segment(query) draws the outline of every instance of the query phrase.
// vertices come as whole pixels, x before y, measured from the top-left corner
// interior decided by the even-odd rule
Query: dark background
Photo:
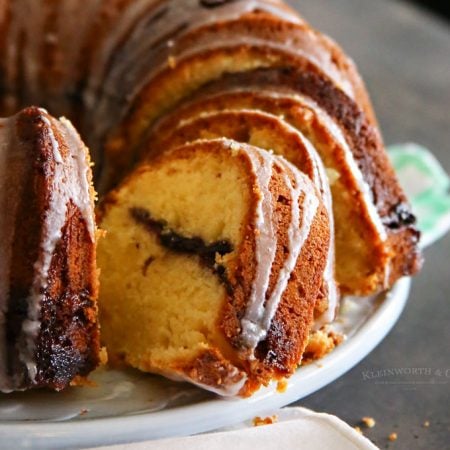
[[[450,22],[450,0],[410,0],[411,2],[416,4],[423,8],[427,9],[444,18]]]

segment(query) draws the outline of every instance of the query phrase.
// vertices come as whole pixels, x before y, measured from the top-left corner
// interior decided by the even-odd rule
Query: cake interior
[[[98,253],[101,278],[100,310],[103,336],[112,357],[121,358],[133,366],[144,370],[161,371],[168,370],[183,371],[177,365],[196,358],[211,346],[228,354],[226,344],[217,324],[227,295],[227,288],[224,271],[232,262],[244,234],[251,195],[247,167],[236,157],[228,153],[202,151],[180,158],[166,157],[164,164],[156,163],[141,168],[116,192],[111,205],[106,205],[102,225],[108,234],[99,243]],[[233,164],[223,162],[224,158],[233,158]]]

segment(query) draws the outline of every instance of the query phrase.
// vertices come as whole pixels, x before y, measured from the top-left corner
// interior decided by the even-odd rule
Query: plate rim
[[[216,398],[159,411],[131,415],[86,419],[74,421],[42,421],[31,423],[24,421],[14,421],[0,422],[1,446],[5,444],[20,447],[47,448],[76,448],[99,445],[107,445],[165,438],[200,433],[236,424],[268,411],[272,411],[307,396],[334,381],[356,365],[366,356],[385,338],[399,318],[406,304],[411,284],[411,277],[405,277],[397,281],[377,308],[352,336],[323,358],[299,369],[287,382],[286,390],[282,393],[277,392],[275,383],[261,389],[251,397],[246,399]]]

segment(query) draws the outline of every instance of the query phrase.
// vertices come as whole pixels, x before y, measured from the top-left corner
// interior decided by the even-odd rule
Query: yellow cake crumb
[[[373,417],[363,417],[361,420],[361,421],[365,426],[369,428],[373,428],[375,426],[376,422]]]
[[[423,423],[423,427],[428,428],[430,426],[430,422],[427,420]]]
[[[398,437],[397,433],[393,432],[388,436],[388,439],[391,441],[396,441]]]
[[[340,334],[334,332],[330,330],[324,329],[326,330],[318,330],[311,332],[309,338],[308,343],[302,358],[302,365],[305,365],[320,359],[332,350],[343,341],[344,337]]]
[[[360,427],[359,426],[355,426],[353,427],[355,431],[361,434],[363,434],[363,433]]]
[[[256,426],[260,426],[272,424],[278,422],[278,417],[277,415],[273,415],[263,418],[256,416],[253,420],[253,426],[258,427]]]

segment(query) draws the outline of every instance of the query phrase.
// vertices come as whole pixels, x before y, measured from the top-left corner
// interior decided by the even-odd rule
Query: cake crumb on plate
[[[376,424],[376,422],[374,418],[365,416],[365,417],[362,418],[361,421],[365,426],[369,428],[373,428]]]
[[[398,437],[397,433],[393,432],[388,436],[388,439],[391,441],[396,441]]]
[[[256,416],[253,420],[253,426],[258,427],[256,426],[260,426],[272,424],[278,422],[278,417],[277,415],[273,415],[263,418],[259,417],[261,416]]]

